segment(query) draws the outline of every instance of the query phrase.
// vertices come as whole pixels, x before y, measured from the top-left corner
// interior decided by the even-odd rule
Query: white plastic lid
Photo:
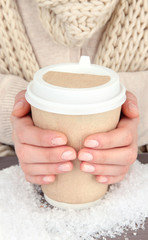
[[[115,109],[120,106],[125,102],[126,98],[125,91],[126,93],[125,87],[120,83],[118,74],[112,70],[108,68],[94,64],[90,64],[90,59],[86,56],[82,56],[79,63],[72,63],[53,65],[46,67],[41,69],[35,73],[33,81],[30,82],[27,88],[26,95],[26,99],[31,105],[44,111],[56,113],[60,114],[73,115],[85,115],[99,113],[104,112]],[[43,80],[43,75],[50,71],[64,72],[73,73],[79,73],[96,75],[109,76],[110,80],[106,83],[102,85],[96,87],[86,88],[66,88],[50,84]]]

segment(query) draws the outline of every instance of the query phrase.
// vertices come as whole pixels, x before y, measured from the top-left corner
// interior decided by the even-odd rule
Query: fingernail
[[[81,153],[80,153],[78,158],[80,159],[78,160],[91,161],[93,159],[93,155],[89,153],[85,152]]]
[[[83,164],[82,169],[82,171],[87,172],[94,172],[95,171],[95,167],[91,165],[85,164]]]
[[[138,113],[138,109],[137,105],[133,104],[134,103],[129,102],[128,107],[131,112],[133,112],[137,114]]]
[[[100,183],[104,183],[108,181],[108,178],[103,176],[102,176],[98,178],[98,180]]]
[[[61,164],[58,168],[58,170],[63,172],[70,171],[71,170],[71,166],[69,164],[65,163],[63,164]]]
[[[46,182],[53,182],[54,180],[53,176],[45,176],[44,178],[43,176],[43,181]]]
[[[65,160],[72,160],[76,158],[76,156],[75,152],[70,151],[66,151],[62,154],[61,158]]]
[[[61,145],[66,144],[66,140],[62,138],[53,138],[51,141],[52,144],[55,145]]]
[[[18,110],[22,108],[23,108],[24,104],[24,102],[22,101],[17,102],[14,106],[13,111]]]
[[[99,146],[99,142],[95,140],[86,140],[84,143],[85,146],[88,147],[92,148],[97,147]]]

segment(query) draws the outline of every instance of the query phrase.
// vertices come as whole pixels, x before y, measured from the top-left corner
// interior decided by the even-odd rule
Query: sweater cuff
[[[14,104],[16,94],[22,90],[26,89],[28,84],[29,83],[20,77],[13,75],[4,75],[0,74],[0,127],[0,142],[6,144],[13,145],[12,138],[12,127],[10,119]]]

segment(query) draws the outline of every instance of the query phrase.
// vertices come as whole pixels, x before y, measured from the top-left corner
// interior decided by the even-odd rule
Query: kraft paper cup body
[[[67,145],[71,146],[78,151],[83,147],[83,142],[86,137],[97,132],[107,132],[117,127],[120,115],[121,107],[126,98],[125,91],[125,87],[120,83],[118,75],[112,70],[98,65],[90,64],[88,57],[82,57],[79,63],[53,65],[42,69],[35,73],[33,81],[29,83],[26,94],[26,99],[31,105],[33,121],[36,126],[46,129],[58,131],[65,133],[68,139]],[[91,206],[99,201],[100,198],[104,196],[107,191],[108,186],[105,184],[101,184],[97,182],[94,175],[89,173],[85,173],[80,170],[80,161],[77,159],[72,162],[74,166],[72,171],[68,173],[63,173],[56,176],[55,182],[48,185],[41,185],[46,199],[51,205],[62,208],[71,208],[78,209]],[[50,71],[64,72],[71,73],[90,74],[94,75],[109,76],[110,80],[106,83],[99,86],[88,88],[66,88],[50,84],[44,81],[43,76]]]

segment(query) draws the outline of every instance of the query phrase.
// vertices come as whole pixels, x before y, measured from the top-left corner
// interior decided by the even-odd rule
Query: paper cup
[[[98,65],[90,64],[89,57],[81,57],[80,63],[64,64],[49,66],[42,69],[35,73],[33,81],[29,83],[26,94],[27,101],[31,104],[32,116],[35,125],[41,128],[53,130],[62,132],[67,135],[68,141],[68,145],[79,151],[83,146],[84,139],[91,134],[109,131],[117,127],[120,115],[121,107],[126,98],[125,91],[125,87],[120,83],[118,75],[110,69]],[[97,182],[94,175],[80,171],[80,161],[77,159],[73,161],[74,166],[71,172],[57,175],[55,182],[47,185],[42,185],[43,192],[47,201],[52,204],[63,208],[64,206],[68,207],[79,208],[92,205],[106,193],[108,186]]]

